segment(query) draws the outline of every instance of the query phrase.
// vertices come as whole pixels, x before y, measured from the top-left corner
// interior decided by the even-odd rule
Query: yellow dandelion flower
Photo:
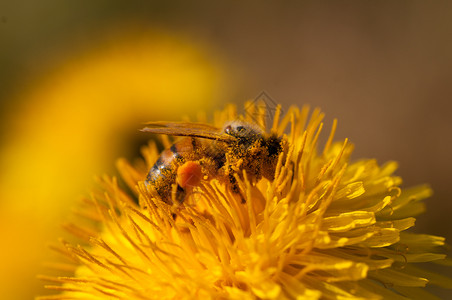
[[[445,287],[452,286],[451,279],[417,268],[416,263],[444,260],[445,255],[440,253],[445,239],[435,236],[417,234],[405,231],[414,225],[415,217],[425,209],[422,200],[432,195],[429,186],[400,189],[401,179],[393,174],[397,167],[396,162],[389,162],[380,167],[373,159],[350,161],[353,146],[346,140],[338,143],[333,142],[336,121],[325,145],[317,151],[324,114],[315,109],[309,117],[309,109],[292,107],[283,117],[278,106],[271,131],[282,137],[284,145],[271,180],[263,178],[255,182],[244,172],[236,177],[243,200],[220,180],[201,181],[180,205],[172,205],[160,200],[143,182],[148,171],[159,155],[153,142],[143,150],[145,161],[133,166],[121,159],[118,165],[124,180],[133,191],[129,193],[113,178],[105,177],[100,180],[101,188],[85,201],[81,214],[97,224],[97,230],[74,225],[68,229],[90,243],[86,245],[72,245],[64,241],[60,250],[75,262],[73,277],[43,278],[58,283],[47,286],[62,293],[40,299],[101,299],[105,298],[140,299],[401,299],[432,296],[422,288],[430,283]],[[238,116],[233,106],[215,115],[214,125],[221,126],[227,119],[244,118],[262,125],[265,120],[265,111],[250,104],[259,115]]]

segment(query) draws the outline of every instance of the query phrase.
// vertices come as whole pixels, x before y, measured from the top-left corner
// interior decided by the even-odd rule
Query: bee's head
[[[241,121],[235,120],[237,121],[232,121],[225,124],[224,128],[224,132],[227,134],[237,138],[240,139],[254,140],[263,136],[264,131],[256,125],[249,123]]]

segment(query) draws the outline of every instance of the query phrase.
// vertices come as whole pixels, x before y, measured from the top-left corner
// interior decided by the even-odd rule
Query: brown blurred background
[[[1,259],[8,261],[0,275],[0,293],[10,299],[25,299],[43,291],[34,274],[43,272],[39,261],[50,258],[46,254],[34,255],[28,262],[24,257],[26,252],[45,253],[45,244],[61,235],[56,223],[64,220],[77,195],[86,194],[94,173],[110,172],[118,155],[133,157],[146,138],[135,134],[140,122],[152,119],[179,119],[184,112],[192,116],[200,109],[211,111],[227,102],[242,103],[264,91],[285,108],[292,104],[318,106],[326,113],[327,129],[335,117],[339,120],[337,139],[348,137],[356,146],[354,158],[376,158],[380,163],[396,159],[400,164],[398,175],[403,177],[405,187],[429,182],[436,193],[427,202],[427,212],[418,219],[415,230],[452,238],[450,215],[452,211],[451,173],[452,87],[452,1],[306,1],[278,2],[250,1],[238,4],[206,1],[127,1],[106,0],[96,1],[17,0],[0,2],[0,146],[4,149],[1,163],[11,163],[10,153],[27,148],[23,155],[32,162],[34,150],[46,152],[48,161],[70,151],[72,160],[86,161],[85,151],[96,151],[97,144],[80,135],[75,151],[51,143],[41,148],[42,122],[61,114],[62,118],[47,126],[51,131],[67,119],[65,107],[89,112],[110,129],[97,131],[103,155],[89,157],[94,162],[103,161],[92,168],[77,169],[77,163],[70,167],[60,163],[47,178],[44,163],[35,169],[29,169],[25,159],[16,169],[15,186],[5,180],[12,177],[3,171],[1,186],[12,191],[0,198],[1,234],[8,236],[0,246],[8,249]],[[58,197],[48,217],[38,209],[33,211],[27,204],[22,207],[10,203],[38,203],[29,196],[20,197],[20,192],[39,180],[56,177],[55,186],[74,181],[78,183],[58,193]],[[106,80],[103,84],[92,81],[92,87],[85,92],[94,69],[103,59],[105,64],[99,68]],[[108,99],[97,105],[91,102],[108,95],[129,117],[122,119],[119,111],[110,112]],[[62,136],[76,132],[80,126],[58,133]],[[108,82],[116,69],[124,75]],[[439,291],[442,297],[452,296],[451,292]],[[134,66],[143,67],[142,73],[134,72]],[[146,91],[147,82],[157,86]],[[129,79],[120,92],[115,89]],[[13,228],[21,226],[23,230],[15,233]],[[142,63],[148,54],[153,60]],[[31,145],[28,136],[35,137]],[[18,136],[26,136],[18,143]]]

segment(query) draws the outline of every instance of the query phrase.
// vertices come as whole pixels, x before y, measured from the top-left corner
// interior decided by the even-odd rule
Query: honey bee
[[[214,178],[227,185],[233,193],[239,195],[244,202],[244,198],[240,191],[236,177],[243,178],[243,171],[245,171],[249,180],[254,183],[262,178],[273,179],[278,158],[284,149],[283,139],[274,133],[267,134],[258,126],[252,123],[237,120],[226,123],[222,129],[207,124],[184,122],[179,123],[159,122],[153,122],[147,123],[148,127],[142,128],[143,132],[183,137],[169,148],[163,151],[158,159],[149,171],[145,180],[145,185],[153,187],[163,201],[170,204],[176,203],[181,204],[189,193],[204,180],[208,181]],[[172,192],[175,183],[176,192],[173,199]]]

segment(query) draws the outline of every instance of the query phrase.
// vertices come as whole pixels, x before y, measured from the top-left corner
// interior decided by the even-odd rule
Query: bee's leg
[[[291,160],[290,162],[292,171],[292,175],[291,182],[293,182],[295,177],[295,165]]]
[[[184,188],[183,188],[178,184],[177,183],[177,188],[175,198],[178,203],[178,204],[182,204],[185,198],[186,194],[186,192]]]
[[[234,173],[230,173],[229,176],[229,180],[232,192],[239,195],[241,199],[241,203],[246,203],[246,202],[245,198],[240,189],[238,185],[238,183],[234,175]]]
[[[174,203],[173,199],[175,199],[178,204],[182,204],[185,199],[186,193],[185,189],[183,189],[178,183],[177,186],[176,191],[174,197],[175,198],[171,197],[168,198],[172,201],[167,203]],[[176,220],[177,216],[178,215],[174,212],[170,214],[172,215],[173,220]]]

